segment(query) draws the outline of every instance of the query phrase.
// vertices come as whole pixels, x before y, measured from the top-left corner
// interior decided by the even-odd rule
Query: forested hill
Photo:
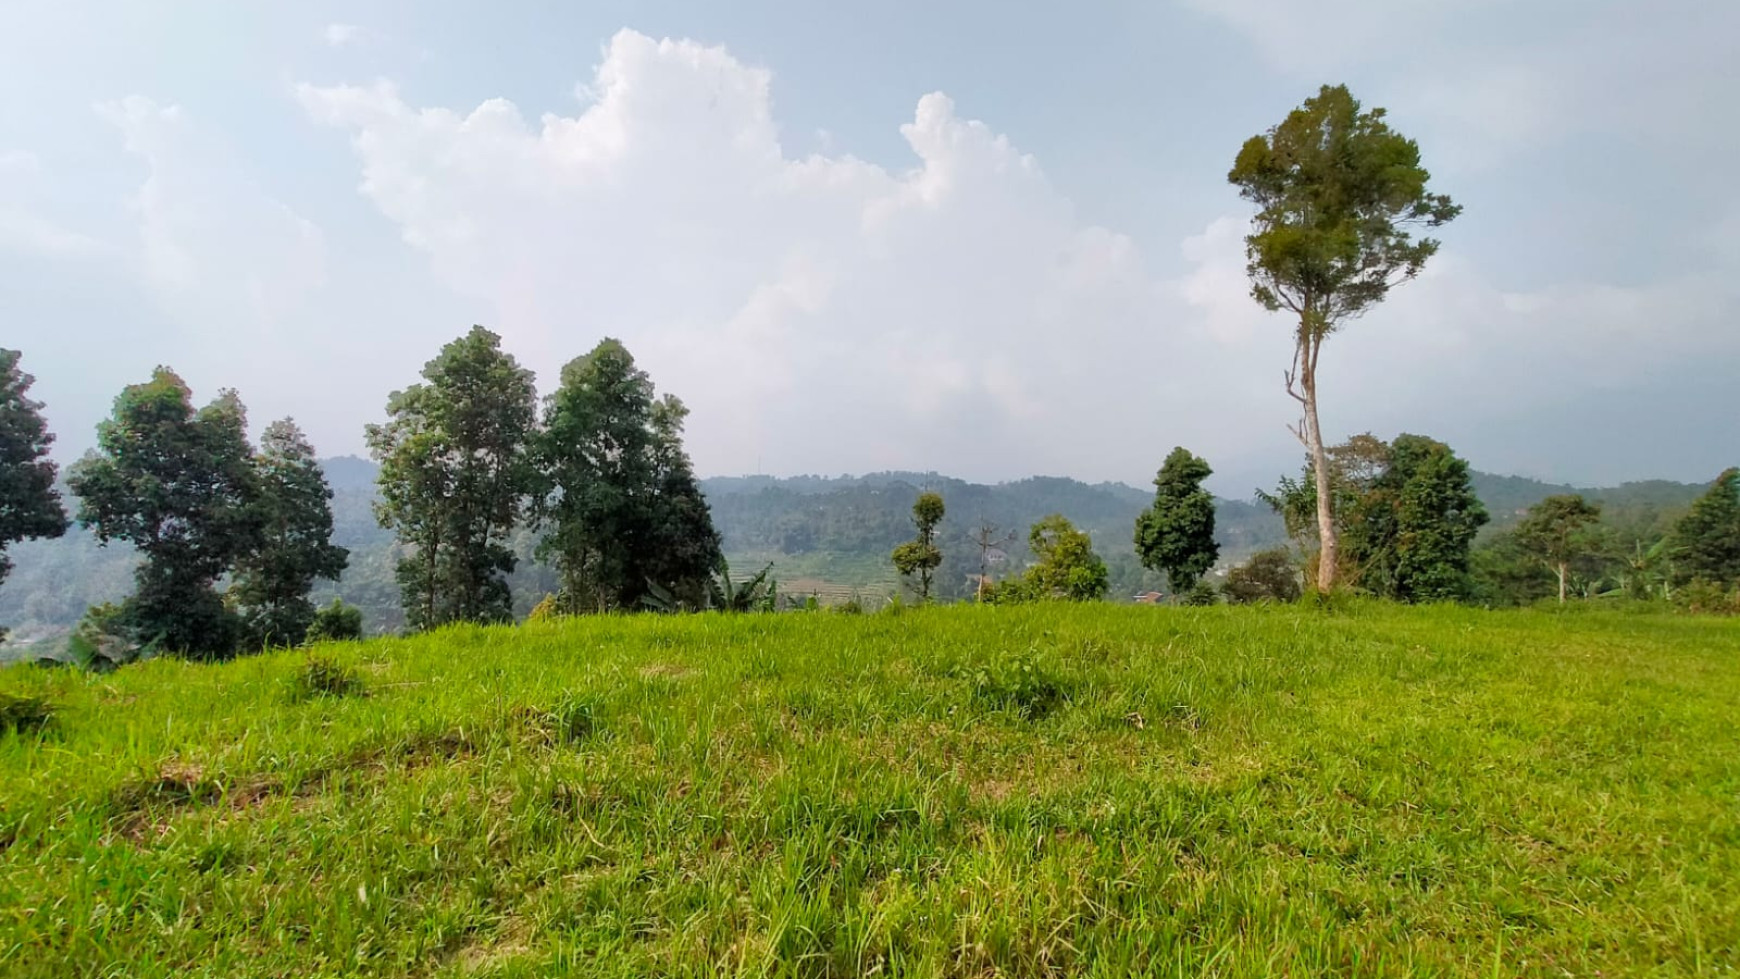
[[[987,523],[1013,538],[991,553],[993,573],[1018,567],[1025,558],[1027,527],[1047,514],[1062,513],[1088,532],[1111,569],[1114,600],[1159,584],[1136,563],[1131,544],[1133,520],[1152,498],[1149,490],[1116,483],[1089,484],[1060,477],[1037,477],[995,485],[976,484],[931,473],[889,472],[861,476],[717,477],[702,481],[735,574],[747,574],[771,561],[783,591],[841,599],[854,593],[873,598],[889,595],[896,584],[888,552],[911,534],[910,507],[919,489],[936,489],[948,504],[941,543],[946,558],[937,579],[943,597],[962,597],[970,592],[969,575],[978,573],[981,549],[968,538]],[[89,605],[122,598],[131,587],[132,552],[123,544],[99,547],[91,536],[75,527],[62,540],[21,542],[10,550],[16,567],[0,591],[0,622],[11,628],[14,643],[28,643],[67,632]],[[400,626],[392,537],[378,527],[371,512],[376,466],[365,459],[339,456],[323,463],[334,492],[335,542],[351,549],[350,568],[338,586],[320,588],[317,599],[336,594],[363,608],[370,631],[389,631]],[[1623,521],[1644,525],[1670,519],[1705,487],[1654,480],[1604,489],[1581,489],[1520,478],[1474,473],[1475,488],[1502,528],[1531,504],[1554,493],[1578,492],[1601,501]],[[1283,542],[1280,520],[1263,507],[1247,502],[1221,500],[1216,513],[1223,564]],[[520,612],[555,585],[551,573],[530,563],[534,537],[526,532],[518,543],[524,561],[512,581]]]

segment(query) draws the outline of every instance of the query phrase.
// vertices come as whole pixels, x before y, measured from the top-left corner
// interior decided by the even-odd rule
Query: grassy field
[[[212,667],[153,661],[106,677],[22,667],[0,671],[0,691],[59,708],[44,726],[23,715],[0,739],[0,976],[602,975],[911,976],[1734,975],[1740,944],[1740,622],[1644,616],[1353,607],[1332,614],[1298,609],[954,608],[848,615],[637,617],[445,632],[320,650],[348,670],[310,672],[308,654],[291,651]]]

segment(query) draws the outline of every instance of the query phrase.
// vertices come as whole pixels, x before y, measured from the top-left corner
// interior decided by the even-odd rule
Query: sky
[[[1740,458],[1740,202],[1732,192],[1740,5],[1680,0],[1414,0],[1180,0],[1176,2],[993,3],[601,2],[0,3],[0,345],[21,349],[65,461],[85,452],[118,390],[169,364],[203,401],[237,388],[255,426],[293,415],[323,455],[363,453],[362,429],[446,342],[483,323],[550,393],[561,366],[607,336],[622,339],[658,385],[690,406],[687,446],[702,475],[930,471],[987,482],[1043,474],[1144,484],[1174,444],[1206,456],[1217,492],[1242,498],[1302,461],[1281,376],[1291,354],[1290,323],[1250,300],[1242,250],[1250,210],[1224,178],[1238,147],[1327,83],[1344,83],[1419,144],[1434,186],[1466,207],[1423,274],[1327,343],[1319,382],[1326,435],[1424,433],[1446,441],[1480,469],[1594,486],[1653,477],[1705,482]]]

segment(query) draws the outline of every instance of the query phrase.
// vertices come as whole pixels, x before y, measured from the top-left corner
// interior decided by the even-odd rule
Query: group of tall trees
[[[130,646],[204,658],[224,657],[246,647],[299,644],[317,615],[307,596],[317,578],[336,579],[346,566],[346,550],[332,545],[331,490],[307,440],[290,418],[268,425],[258,451],[248,441],[245,409],[235,391],[226,390],[204,408],[194,409],[190,388],[172,370],[160,366],[149,381],[125,388],[115,401],[112,415],[98,426],[97,447],[71,468],[67,485],[79,499],[77,519],[104,543],[119,539],[133,544],[142,559],[136,571],[134,594],[102,616],[101,627]],[[227,576],[231,583],[221,594],[215,586]]]
[[[1476,537],[1490,518],[1474,491],[1468,464],[1443,443],[1424,436],[1404,434],[1387,443],[1367,433],[1339,445],[1325,446],[1321,469],[1308,460],[1301,478],[1284,477],[1275,491],[1257,494],[1283,517],[1288,530],[1305,553],[1306,569],[1320,586],[1322,579],[1321,562],[1333,559],[1340,564],[1331,577],[1343,587],[1353,587],[1378,596],[1406,602],[1461,600],[1471,596],[1470,553]],[[1332,551],[1322,546],[1319,489],[1324,486],[1332,497],[1330,533],[1345,545]]]
[[[1214,532],[1215,501],[1202,484],[1212,471],[1204,460],[1180,446],[1169,455],[1155,479],[1156,500],[1135,522],[1135,549],[1144,567],[1165,573],[1175,594],[1190,593],[1216,560],[1219,551]],[[1104,598],[1111,578],[1106,563],[1093,549],[1091,537],[1061,514],[1052,514],[1032,525],[1027,542],[1033,559],[1023,573],[992,587],[986,580],[986,563],[982,558],[974,595],[978,601],[1008,603],[1052,599],[1083,601]],[[928,490],[920,494],[912,509],[916,537],[895,547],[891,556],[898,573],[910,582],[921,603],[931,600],[932,574],[942,561],[937,529],[946,511],[942,495]],[[985,551],[1003,542],[991,524],[982,524],[973,540]]]
[[[708,582],[724,566],[719,540],[680,437],[687,410],[675,396],[657,396],[652,382],[620,342],[609,338],[562,368],[560,387],[539,407],[533,375],[504,350],[493,331],[478,327],[445,346],[422,372],[423,382],[391,394],[386,423],[368,426],[365,439],[380,465],[378,519],[405,548],[396,573],[411,628],[429,628],[456,621],[505,621],[513,615],[506,577],[518,561],[509,540],[518,527],[532,523],[545,533],[536,554],[554,563],[561,583],[555,606],[565,612],[636,609],[655,591],[694,608],[706,603]]]
[[[1641,599],[1690,599],[1681,604],[1740,612],[1740,468],[1724,471],[1678,519],[1639,526],[1611,522],[1602,504],[1572,493],[1552,496],[1532,506],[1515,527],[1494,536],[1476,555],[1486,587],[1483,599],[1508,605],[1556,595],[1559,604],[1570,598],[1613,595]]]

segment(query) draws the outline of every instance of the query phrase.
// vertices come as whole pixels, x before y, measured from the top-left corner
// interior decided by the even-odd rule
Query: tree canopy
[[[246,433],[245,410],[234,391],[225,391],[207,407],[194,411],[188,386],[171,369],[159,367],[149,382],[127,387],[116,400],[112,416],[98,426],[97,448],[73,467],[68,482],[80,501],[78,519],[103,541],[129,540],[145,558],[135,575],[136,591],[123,607],[118,623],[139,644],[197,657],[223,656],[235,651],[239,626],[214,589],[215,581],[258,545],[261,528],[257,478]]]
[[[1189,592],[1216,561],[1220,550],[1215,538],[1215,500],[1202,484],[1213,473],[1207,461],[1178,446],[1166,458],[1154,481],[1156,492],[1153,505],[1138,516],[1135,527],[1135,547],[1143,565],[1153,570],[1165,572],[1172,592],[1177,596]]]
[[[555,561],[561,580],[560,606],[568,612],[638,608],[655,589],[689,608],[706,604],[710,577],[724,567],[719,537],[681,441],[687,410],[674,395],[657,396],[652,381],[618,340],[607,339],[563,368],[560,388],[547,400],[537,459],[547,485],[542,511],[551,525],[538,553]]]
[[[316,579],[337,580],[346,567],[348,551],[331,543],[333,531],[332,491],[306,437],[290,418],[275,421],[265,429],[256,461],[260,534],[256,549],[238,559],[231,596],[243,613],[249,641],[261,645],[295,646],[302,643],[316,614],[308,595]]]
[[[429,628],[451,621],[502,621],[512,616],[511,593],[502,577],[514,569],[517,559],[509,540],[536,486],[529,450],[537,409],[532,373],[501,349],[499,336],[479,325],[447,345],[422,370],[424,382],[390,395],[387,423],[367,425],[366,439],[380,466],[377,518],[383,527],[394,531],[410,553],[399,562],[398,577],[409,623],[415,628]]]
[[[20,352],[0,348],[0,583],[4,582],[12,566],[6,552],[9,544],[26,539],[59,537],[68,527],[68,518],[55,487],[57,468],[48,455],[54,439],[40,413],[44,405],[28,397],[34,378],[19,367]]]
[[[1348,555],[1359,568],[1361,586],[1381,596],[1408,602],[1460,600],[1470,594],[1470,549],[1479,530],[1490,518],[1473,490],[1468,465],[1445,444],[1420,435],[1401,434],[1388,447],[1387,464],[1351,506]]]
[[[1601,507],[1576,494],[1562,494],[1549,497],[1532,507],[1514,531],[1516,541],[1523,550],[1546,564],[1557,576],[1558,600],[1562,605],[1566,600],[1569,569],[1573,559],[1598,548],[1595,537],[1601,514]]]
[[[1740,468],[1730,468],[1722,473],[1675,526],[1671,538],[1678,550],[1676,560],[1680,577],[1690,580],[1701,580],[1724,586],[1740,585]]]
[[[1076,601],[1091,601],[1103,598],[1109,586],[1108,570],[1104,561],[1094,552],[1090,537],[1061,514],[1053,514],[1032,525],[1028,540],[1029,548],[1035,560],[1018,579],[1009,579],[998,585],[995,594],[996,601],[1025,601],[1058,599]]]

